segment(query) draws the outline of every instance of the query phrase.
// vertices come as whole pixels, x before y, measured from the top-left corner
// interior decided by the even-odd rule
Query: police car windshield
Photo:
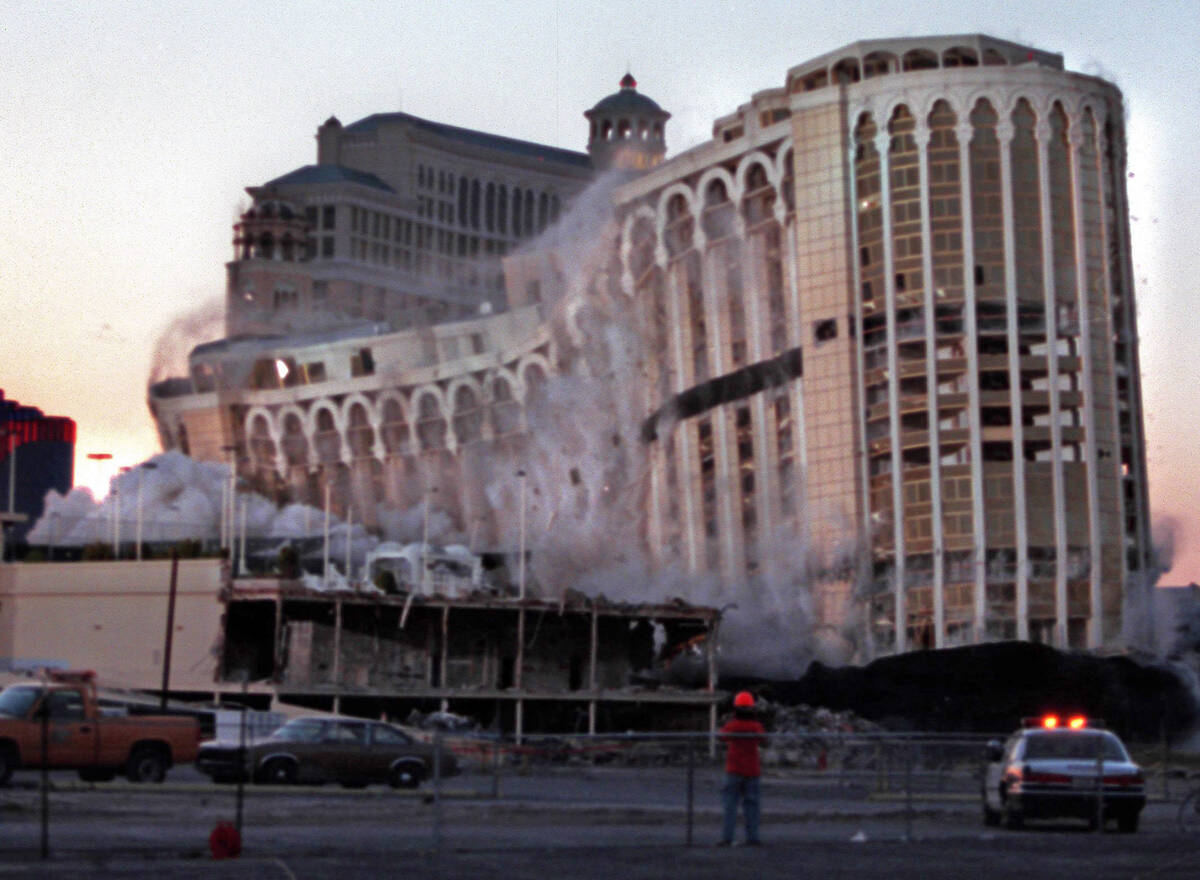
[[[1047,731],[1027,735],[1024,754],[1024,759],[1072,759],[1095,760],[1099,749],[1103,749],[1104,760],[1127,761],[1128,757],[1119,741],[1113,737],[1102,733],[1083,733],[1072,731]]]

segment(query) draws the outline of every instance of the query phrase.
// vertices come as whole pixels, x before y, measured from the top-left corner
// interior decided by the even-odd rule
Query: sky
[[[1186,0],[1099,2],[856,2],[671,0],[412,2],[39,2],[0,1],[0,386],[8,398],[77,420],[76,482],[103,494],[114,471],[160,451],[144,392],[162,337],[181,317],[221,298],[235,219],[247,199],[243,190],[315,160],[315,130],[332,113],[347,124],[372,113],[401,110],[438,121],[579,150],[587,144],[583,111],[614,90],[628,68],[645,92],[673,114],[666,131],[670,155],[709,139],[713,122],[762,89],[783,86],[787,68],[860,39],[981,32],[1063,54],[1068,69],[1105,77],[1120,86],[1126,99],[1130,199],[1152,514],[1162,545],[1173,545],[1173,565],[1160,584],[1200,583],[1200,466],[1191,429],[1200,423],[1200,395],[1194,279],[1200,278],[1200,69],[1195,50],[1200,33],[1198,6]],[[106,463],[87,459],[93,452],[113,455]]]

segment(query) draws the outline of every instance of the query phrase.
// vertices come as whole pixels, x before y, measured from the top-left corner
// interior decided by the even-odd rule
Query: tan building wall
[[[64,663],[70,668],[95,670],[104,686],[152,690],[160,687],[171,568],[169,560],[140,562],[18,563],[0,566],[0,658],[9,662],[48,661]],[[223,579],[220,559],[180,560],[179,564],[170,686],[172,690],[212,691],[214,685],[223,610],[219,597]]]

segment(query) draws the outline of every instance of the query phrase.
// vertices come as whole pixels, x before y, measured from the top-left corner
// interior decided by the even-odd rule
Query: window
[[[335,229],[336,211],[336,206],[332,206],[323,207],[322,216],[322,228],[328,230]]]
[[[401,731],[397,729],[383,725],[372,725],[374,743],[381,745],[407,745],[411,743],[411,739]]]
[[[374,365],[372,350],[367,348],[361,349],[351,357],[351,373],[354,377],[374,374]]]
[[[830,340],[837,338],[837,326],[836,319],[828,319],[814,322],[814,338],[817,343]]]
[[[84,720],[84,705],[81,691],[75,690],[51,691],[48,700],[48,712],[50,720],[61,721],[79,721]]]
[[[324,258],[331,258],[335,256],[334,238],[330,236],[322,238],[321,255]]]

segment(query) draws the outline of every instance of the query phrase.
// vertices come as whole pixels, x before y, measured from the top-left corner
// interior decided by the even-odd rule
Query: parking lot
[[[69,774],[55,774],[48,799],[50,859],[41,860],[41,794],[36,773],[25,773],[0,792],[0,876],[252,877],[371,877],[395,874],[402,865],[407,876],[545,878],[547,870],[568,872],[575,877],[726,877],[732,869],[747,876],[778,877],[820,872],[822,876],[960,877],[1027,876],[1034,866],[1039,874],[1097,877],[1194,877],[1200,861],[1200,841],[1174,831],[1174,802],[1151,800],[1138,834],[1089,834],[1080,822],[1043,823],[1021,832],[983,828],[978,799],[961,791],[879,791],[853,780],[772,773],[764,780],[764,848],[715,850],[719,821],[717,768],[701,767],[693,776],[690,838],[686,776],[676,767],[539,767],[507,771],[500,779],[475,770],[445,781],[437,798],[428,786],[414,793],[373,788],[247,786],[243,811],[243,854],[238,860],[212,861],[207,837],[217,822],[236,818],[236,786],[210,784],[190,768],[176,768],[165,785],[81,784]]]

